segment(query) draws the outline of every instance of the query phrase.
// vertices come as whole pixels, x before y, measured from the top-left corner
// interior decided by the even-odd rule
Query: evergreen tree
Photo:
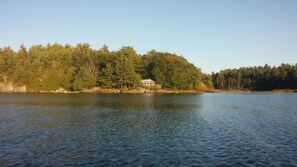
[[[82,66],[83,67],[80,67],[77,73],[74,77],[73,88],[73,90],[79,90],[91,88],[96,86],[96,75],[90,72],[86,67]]]
[[[102,72],[99,72],[99,76],[98,81],[99,81],[99,85],[104,88],[112,88],[117,85],[116,84],[114,81],[115,80],[114,71],[112,65],[109,63],[105,65],[107,66],[100,71]]]

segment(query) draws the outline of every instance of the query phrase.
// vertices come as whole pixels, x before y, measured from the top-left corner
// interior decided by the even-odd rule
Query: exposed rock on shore
[[[198,93],[197,91],[193,90],[183,90],[185,91],[179,90],[175,90],[157,89],[153,89],[138,87],[140,88],[131,88],[113,89],[108,89],[97,87],[95,87],[91,89],[85,89],[79,92],[84,93],[132,93],[130,94],[137,93]]]
[[[54,92],[56,93],[67,93],[67,89],[66,91],[65,89],[61,87]]]
[[[93,87],[95,88],[81,90],[80,92],[83,93],[119,93],[122,92],[118,89],[106,89],[98,87]]]
[[[22,93],[27,92],[26,86],[25,85],[21,86],[19,86],[15,85],[10,82],[3,82],[5,83],[0,83],[0,92],[9,93]]]
[[[135,88],[124,88],[120,89],[95,87],[90,89],[86,89],[79,91],[68,91],[61,87],[61,88],[58,89],[54,91],[37,91],[40,93],[132,93],[130,94],[139,93],[197,93],[197,91],[189,91],[175,90],[159,89],[145,88],[141,87]],[[35,92],[33,91],[28,91],[25,85],[21,86],[16,85],[10,82],[2,82],[4,83],[0,83],[0,93],[16,93]]]

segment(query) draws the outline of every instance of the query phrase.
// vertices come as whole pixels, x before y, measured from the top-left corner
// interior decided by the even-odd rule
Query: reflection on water
[[[94,94],[0,94],[0,166],[15,166],[19,165],[30,166],[84,166],[196,166],[213,166],[222,165],[245,166],[267,166],[271,165],[280,166],[297,165],[297,111],[296,94],[181,94],[175,94],[155,95],[151,94],[132,95]]]

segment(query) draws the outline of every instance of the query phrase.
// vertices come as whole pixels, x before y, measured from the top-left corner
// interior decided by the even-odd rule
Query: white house
[[[155,81],[154,81],[151,79],[144,79],[142,80],[141,81],[142,85],[146,87],[152,87],[161,88],[161,85],[156,84]]]

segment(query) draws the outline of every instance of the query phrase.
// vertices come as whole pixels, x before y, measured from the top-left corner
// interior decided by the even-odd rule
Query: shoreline
[[[45,91],[43,90],[39,91],[35,91],[23,89],[20,92],[20,89],[0,90],[0,93],[43,93],[64,94],[74,94],[83,93],[88,94],[86,93],[93,94],[191,94],[212,93],[297,93],[297,90],[291,89],[277,89],[265,91],[240,90],[234,89],[229,90],[229,89],[218,89],[196,90],[182,90],[168,89],[146,88],[142,87],[134,88],[125,88],[119,89],[94,87],[94,88],[89,89],[85,89],[78,91],[69,91],[62,88],[60,88],[54,91],[53,90],[49,91]]]
[[[297,90],[291,89],[282,89],[266,90],[231,90],[219,89],[215,89],[213,93],[297,93]]]
[[[93,87],[95,88],[81,90],[79,91],[69,91],[62,88],[60,88],[54,91],[53,90],[49,91],[45,91],[43,90],[39,91],[25,90],[21,91],[15,90],[9,90],[1,91],[0,89],[0,93],[18,93],[22,94],[31,93],[41,93],[64,94],[111,94],[180,94],[198,94],[203,93],[206,91],[188,90],[181,90],[165,89],[145,88],[140,87],[138,88],[133,88],[113,89],[108,89],[97,87]]]

